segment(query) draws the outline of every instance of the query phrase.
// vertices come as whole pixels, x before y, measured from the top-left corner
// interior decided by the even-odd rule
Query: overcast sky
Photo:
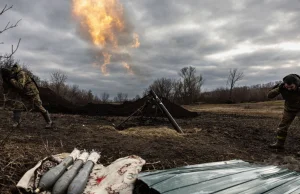
[[[133,27],[134,32],[139,33],[141,46],[131,52],[131,60],[137,75],[131,75],[119,64],[112,64],[108,65],[109,76],[102,75],[100,67],[94,67],[95,60],[102,60],[96,58],[93,47],[90,43],[79,34],[77,21],[73,19],[71,14],[72,4],[71,0],[1,0],[0,6],[13,5],[13,9],[0,16],[0,29],[4,28],[8,21],[12,23],[22,19],[18,27],[0,34],[0,42],[4,42],[0,47],[0,54],[10,52],[12,44],[16,44],[20,37],[22,41],[15,57],[25,64],[37,75],[43,79],[50,80],[50,73],[59,69],[65,72],[68,77],[68,84],[77,84],[83,89],[90,89],[96,94],[107,92],[113,97],[118,92],[128,93],[130,98],[140,93],[154,80],[161,77],[178,78],[178,71],[185,66],[191,66],[196,67],[198,73],[203,75],[205,80],[204,89],[209,90],[219,87],[226,86],[226,80],[230,68],[237,68],[245,73],[245,77],[238,85],[249,85],[277,81],[287,74],[292,73],[299,73],[300,63],[300,0],[175,0],[121,0],[128,18]]]

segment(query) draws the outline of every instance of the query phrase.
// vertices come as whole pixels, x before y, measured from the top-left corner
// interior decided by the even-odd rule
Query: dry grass
[[[191,105],[187,105],[183,107],[191,111],[200,112],[205,112],[224,113],[228,113],[246,115],[250,115],[273,116],[277,117],[277,116],[281,115],[284,107],[284,101],[269,101],[265,102],[251,103],[227,104],[213,104]]]
[[[25,171],[31,168],[36,165],[36,164],[41,158],[52,155],[56,152],[61,152],[60,150],[56,150],[56,148],[51,145],[48,141],[44,141],[44,147],[36,148],[36,142],[27,142],[22,144],[20,143],[17,147],[14,142],[8,140],[4,146],[0,147],[1,156],[0,161],[0,189],[2,186],[1,194],[9,194],[12,190],[16,191],[18,190],[16,187],[18,180],[24,175]]]
[[[131,135],[139,137],[145,137],[149,138],[158,137],[176,137],[180,138],[184,136],[173,129],[166,127],[150,127],[144,126],[146,127],[135,127],[129,128],[123,131],[118,131],[118,133],[125,135]]]

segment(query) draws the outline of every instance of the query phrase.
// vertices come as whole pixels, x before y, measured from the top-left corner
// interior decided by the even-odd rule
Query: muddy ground
[[[171,168],[179,166],[236,159],[257,163],[279,164],[298,171],[299,165],[293,161],[298,158],[295,153],[300,150],[300,134],[299,119],[295,120],[290,129],[285,152],[279,152],[273,151],[267,147],[274,139],[274,131],[279,121],[278,117],[258,116],[249,116],[245,115],[203,112],[198,117],[191,119],[175,119],[183,130],[185,134],[178,134],[172,127],[167,119],[146,120],[132,119],[125,126],[126,130],[118,131],[112,127],[112,123],[119,124],[126,117],[98,117],[54,114],[52,117],[57,127],[58,131],[47,130],[43,128],[45,123],[39,113],[29,113],[25,115],[21,128],[13,130],[11,134],[0,148],[0,193],[10,193],[9,189],[15,185],[24,173],[31,168],[40,160],[48,155],[64,152],[70,152],[75,148],[91,150],[95,149],[101,152],[100,163],[107,165],[119,158],[131,155],[137,155],[146,160],[147,164],[143,167],[143,171]],[[11,132],[10,123],[11,112],[0,111],[0,143]]]

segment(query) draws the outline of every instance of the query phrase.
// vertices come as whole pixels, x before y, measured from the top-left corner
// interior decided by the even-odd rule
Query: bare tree
[[[17,46],[14,50],[14,48],[12,44],[12,49],[11,53],[3,56],[0,55],[0,60],[5,59],[10,59],[17,50],[19,47],[19,43],[20,45],[21,37],[18,42]],[[1,34],[6,31],[13,28],[17,27],[18,23],[22,20],[21,19],[19,20],[14,24],[10,24],[10,22],[8,22],[6,26],[1,30],[0,29],[0,34]],[[6,4],[5,6],[2,10],[1,12],[0,10],[0,16],[4,14],[7,11],[13,8],[12,4],[9,8]],[[4,44],[4,42],[0,42],[0,44]]]
[[[74,84],[71,88],[71,92],[70,93],[72,101],[71,99],[72,102],[75,103],[76,100],[80,94],[80,91],[79,86]]]
[[[229,102],[232,102],[232,92],[234,87],[236,83],[237,82],[241,80],[244,76],[243,72],[237,70],[239,69],[236,68],[234,69],[230,69],[228,78],[227,83],[229,86]]]
[[[8,69],[12,68],[12,66],[16,64],[20,64],[20,61],[19,60],[15,60],[13,56],[9,58],[8,58],[5,60],[0,60],[0,67],[3,68],[8,68]]]
[[[103,103],[107,103],[109,101],[109,97],[110,95],[109,94],[104,92],[103,94],[102,92],[101,100]]]
[[[60,95],[61,91],[61,90],[65,84],[66,80],[67,80],[67,76],[62,72],[60,71],[56,71],[51,74],[51,83],[53,86],[54,91],[59,95]]]
[[[200,97],[201,89],[202,86],[204,82],[204,80],[201,74],[198,77],[196,74],[196,70],[194,67],[188,66],[190,67],[185,67],[180,70],[179,74],[182,79],[182,86],[181,89],[183,90],[178,92],[182,92],[184,103],[190,104],[194,102]]]
[[[21,40],[20,38],[17,46],[15,50],[12,44],[12,52],[9,54],[4,55],[0,55],[0,67],[2,68],[9,63],[10,63],[13,55],[17,50],[19,46]],[[19,20],[14,24],[10,24],[10,22],[8,22],[6,26],[1,30],[0,29],[0,34],[1,34],[6,31],[12,28],[18,27],[17,26],[17,24],[21,21]],[[0,12],[0,16],[4,14],[5,12],[9,10],[13,7],[12,4],[9,8],[6,4],[3,9]],[[1,76],[0,80],[0,84],[1,86],[3,85],[2,81],[3,81]],[[0,92],[3,93],[2,88],[3,87],[0,87]],[[4,42],[0,42],[0,44],[4,44]],[[13,60],[12,60],[13,62],[15,61]]]
[[[93,102],[96,103],[101,103],[102,102],[100,98],[99,99],[98,95],[94,95],[94,97]]]
[[[134,99],[133,97],[133,101],[135,101],[140,99],[142,98],[138,95],[136,95]]]
[[[70,88],[70,86],[66,84],[63,84],[60,90],[60,94],[59,95],[64,98],[67,98],[69,94]]]
[[[93,102],[94,98],[94,96],[91,90],[89,90],[87,94],[87,101],[90,102],[88,103]]]
[[[44,80],[41,80],[40,83],[40,87],[43,87],[48,88],[49,86],[49,85],[48,81]]]
[[[149,86],[149,89],[152,89],[159,97],[163,97],[169,99],[171,98],[172,90],[173,89],[172,80],[170,79],[165,78],[161,78],[156,80]]]
[[[71,95],[75,97],[78,96],[79,90],[79,86],[74,84],[71,88]]]
[[[173,83],[172,82],[174,92],[173,93],[173,102],[176,102],[180,104],[183,102],[183,84],[181,80],[174,80]]]
[[[142,97],[144,97],[148,95],[149,95],[149,87],[147,88],[145,88],[142,94]]]
[[[128,95],[128,94],[120,92],[120,94],[119,92],[115,98],[114,96],[114,101],[117,102],[122,102],[127,101]]]

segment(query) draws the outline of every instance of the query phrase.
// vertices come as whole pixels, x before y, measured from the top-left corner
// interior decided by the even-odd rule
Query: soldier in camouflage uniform
[[[279,84],[268,93],[268,98],[274,98],[280,94],[281,94],[284,100],[285,100],[284,109],[283,115],[280,124],[278,125],[277,134],[277,141],[273,144],[269,145],[270,148],[277,149],[284,149],[284,145],[287,135],[287,133],[288,129],[295,118],[300,111],[300,79],[299,75],[295,74],[290,74],[283,78],[283,83]]]
[[[45,128],[51,128],[52,126],[52,121],[50,117],[49,112],[43,107],[42,102],[39,95],[39,91],[35,83],[30,76],[17,65],[14,65],[11,70],[12,74],[9,81],[17,90],[21,95],[24,100],[34,107],[37,108],[44,118],[47,123]],[[16,110],[13,111],[13,118],[14,122],[13,126],[16,127],[20,124],[22,105],[20,102],[17,106],[16,104]],[[23,108],[24,110],[24,105]]]

